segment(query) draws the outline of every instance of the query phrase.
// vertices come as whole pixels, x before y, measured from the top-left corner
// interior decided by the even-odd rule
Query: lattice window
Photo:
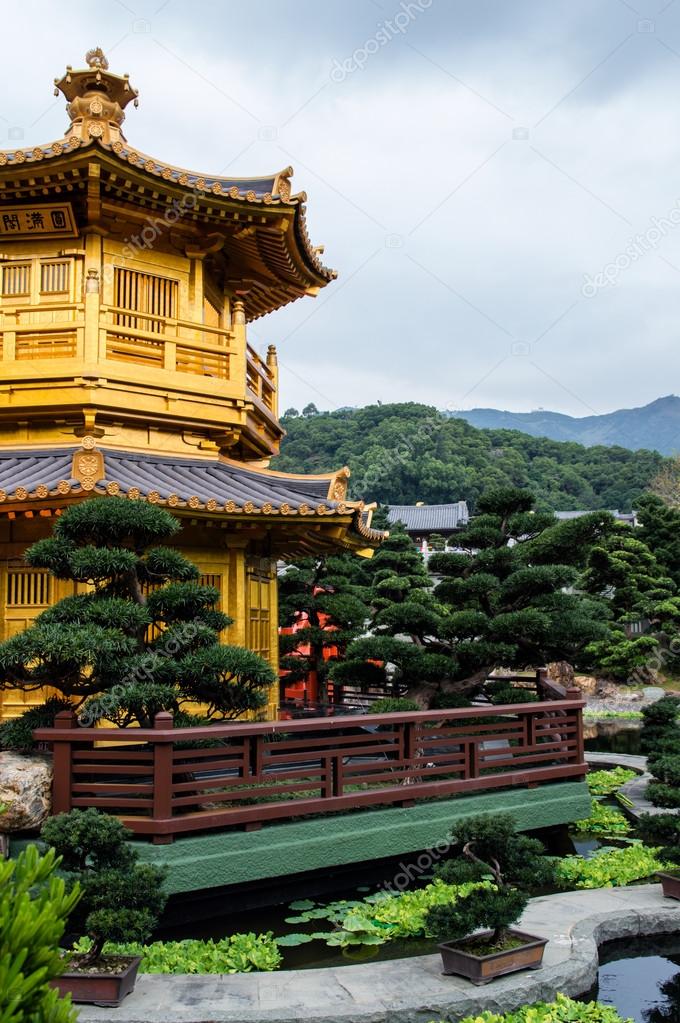
[[[249,580],[249,648],[269,661],[271,653],[271,616],[270,579],[250,575]]]
[[[24,569],[9,570],[7,577],[7,607],[45,607],[51,605],[52,595],[52,578],[48,571]]]
[[[68,294],[70,286],[70,260],[42,260],[40,266],[40,290],[41,294]]]
[[[2,267],[2,297],[26,296],[30,296],[31,286],[31,262],[24,262],[22,263],[13,263],[7,264]]]
[[[177,317],[178,282],[176,280],[128,269],[116,268],[114,278],[115,305],[119,308],[136,312],[150,314],[148,317],[118,314],[117,322],[122,325],[151,332],[162,332],[165,319],[173,319]]]

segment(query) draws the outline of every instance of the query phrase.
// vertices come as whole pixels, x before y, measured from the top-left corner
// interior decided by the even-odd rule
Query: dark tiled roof
[[[95,491],[126,494],[136,490],[136,496],[147,497],[151,494],[155,499],[176,506],[202,507],[211,502],[211,510],[223,509],[229,504],[227,511],[249,511],[318,513],[320,505],[327,514],[347,514],[355,505],[327,498],[334,476],[319,478],[294,477],[250,469],[232,462],[153,455],[105,449],[99,449],[104,457],[104,478],[96,481]],[[82,489],[81,484],[72,474],[73,455],[79,448],[37,450],[0,450],[0,487],[5,501],[12,498],[47,497],[49,493],[66,493],[71,487],[74,492]]]
[[[554,513],[557,520],[572,520],[590,514],[592,510],[570,510],[568,511],[558,511]],[[624,522],[635,525],[637,520],[636,512],[626,513],[621,512],[617,509],[609,509],[610,514],[618,521]]]
[[[448,531],[456,529],[467,524],[470,519],[466,502],[460,501],[455,503],[436,505],[393,505],[389,507],[388,518],[390,523],[402,522],[408,532],[432,531]]]

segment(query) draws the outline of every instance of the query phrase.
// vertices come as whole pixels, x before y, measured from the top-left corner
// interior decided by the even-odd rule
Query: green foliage
[[[36,743],[32,734],[35,729],[52,726],[57,712],[72,708],[70,702],[60,697],[52,696],[43,704],[29,709],[16,718],[10,719],[0,724],[0,749],[23,752],[35,749]]]
[[[558,884],[564,888],[590,889],[623,886],[632,882],[650,877],[658,870],[663,868],[664,862],[659,856],[660,850],[656,848],[647,848],[637,841],[623,848],[604,848],[597,851],[588,859],[578,856],[568,856],[556,861],[556,875]]]
[[[231,974],[257,971],[270,972],[279,968],[282,958],[271,932],[257,935],[252,933],[237,934],[218,940],[185,939],[180,941],[158,941],[148,944],[133,941],[107,942],[102,950],[104,955],[118,955],[141,956],[140,971],[144,973],[177,974]],[[92,943],[85,937],[79,940],[73,948],[76,953],[89,953]]]
[[[612,529],[613,518],[606,513],[595,513],[577,520],[557,523],[551,515],[529,514],[534,500],[526,491],[505,487],[488,488],[479,504],[480,513],[456,539],[461,551],[431,555],[427,566],[432,575],[428,580],[414,545],[405,534],[396,532],[373,560],[369,602],[373,610],[369,633],[348,644],[343,678],[369,659],[382,663],[386,685],[389,677],[406,689],[427,686],[437,691],[459,682],[459,688],[471,690],[498,664],[537,667],[555,659],[587,663],[586,646],[609,635],[608,612],[604,602],[587,598],[572,588],[578,577],[577,566],[585,557],[589,545]],[[534,694],[515,691],[499,682],[499,702],[537,699]],[[382,558],[390,560],[383,577]],[[420,562],[419,574],[412,562],[414,558]]]
[[[516,820],[509,814],[474,815],[456,822],[451,833],[450,857],[435,868],[435,876],[450,884],[483,879],[489,876],[489,864],[495,861],[498,865],[505,881],[522,888],[531,889],[549,886],[554,882],[554,871],[553,860],[546,856],[542,843],[538,840],[516,832]],[[472,861],[465,854],[465,849],[470,844],[474,854],[482,863]]]
[[[46,685],[82,703],[81,722],[91,725],[104,718],[118,725],[152,727],[155,714],[162,709],[178,713],[188,704],[205,701],[207,718],[226,719],[264,706],[275,675],[269,664],[248,650],[219,644],[219,634],[231,621],[215,608],[220,594],[214,588],[198,585],[199,569],[175,550],[161,545],[180,530],[179,522],[166,510],[143,502],[119,498],[91,499],[69,508],[56,522],[52,537],[35,543],[25,554],[28,565],[49,569],[57,578],[91,583],[94,591],[69,597],[42,612],[29,628],[0,644],[0,687],[37,691]]]
[[[541,1002],[522,1006],[516,1010],[502,1015],[486,1010],[472,1016],[465,1017],[460,1023],[633,1023],[630,1019],[624,1020],[614,1007],[598,1002],[587,1002],[574,1000],[558,992],[554,1001],[549,1003]]]
[[[612,769],[589,771],[586,780],[589,791],[593,796],[606,796],[614,794],[626,783],[634,779],[637,775],[635,771],[619,766]]]
[[[366,590],[361,578],[360,558],[349,554],[303,559],[289,566],[279,578],[279,624],[287,629],[304,622],[305,626],[291,634],[280,636],[280,667],[286,671],[286,682],[292,683],[314,677],[318,684],[319,700],[326,701],[328,694],[328,679],[338,656],[343,654],[347,644],[362,632],[370,611],[365,601]],[[364,686],[383,679],[383,673],[377,666],[359,665],[356,671],[347,676],[338,677],[337,682]]]
[[[369,709],[369,713],[374,714],[397,712],[403,713],[417,711],[421,709],[419,705],[413,700],[406,698],[385,697],[377,700],[372,703]]]
[[[632,452],[620,447],[588,447],[531,437],[514,430],[480,430],[459,419],[444,416],[434,408],[414,403],[402,403],[341,410],[306,418],[284,417],[286,431],[281,452],[273,466],[282,471],[319,473],[347,463],[352,465],[351,493],[387,504],[443,503],[464,497],[477,512],[479,496],[489,487],[498,485],[531,489],[537,496],[539,509],[618,508],[629,510],[664,462],[660,455],[647,451]]]
[[[489,943],[502,941],[506,930],[518,921],[527,906],[529,899],[528,895],[518,889],[506,887],[498,889],[477,889],[454,903],[442,906],[433,907],[428,913],[426,919],[427,930],[439,941],[459,941],[467,937],[480,928],[489,929],[493,932],[493,936],[487,939]]]
[[[429,709],[439,710],[440,709],[452,709],[463,708],[471,706],[471,702],[469,698],[461,693],[449,691],[436,691],[431,697],[429,705]]]
[[[666,814],[641,814],[636,823],[636,834],[647,844],[654,846],[662,846],[659,854],[660,858],[674,864],[680,864],[680,815],[670,813]]]
[[[67,873],[69,885],[81,889],[82,897],[69,919],[69,928],[91,939],[92,944],[81,963],[89,963],[98,959],[106,942],[145,941],[154,929],[165,905],[166,897],[162,889],[164,871],[152,865],[137,862],[138,854],[127,842],[130,834],[117,819],[91,808],[58,815],[47,820],[40,835],[62,858],[62,867]]]
[[[667,695],[643,710],[643,726],[641,732],[641,749],[648,754],[648,767],[654,777],[647,787],[646,796],[656,806],[671,809],[680,809],[680,803],[680,698]]]
[[[593,799],[591,813],[588,818],[575,821],[573,825],[573,830],[610,837],[623,837],[630,832],[631,826],[626,816],[620,810]]]
[[[63,973],[64,964],[59,951],[59,944],[65,929],[66,921],[78,901],[80,891],[74,886],[68,892],[63,878],[54,875],[59,863],[52,849],[42,857],[35,846],[30,845],[14,860],[0,861],[0,1020],[4,1023],[75,1023],[76,1015],[69,998],[59,998],[57,991],[49,987],[49,981]]]

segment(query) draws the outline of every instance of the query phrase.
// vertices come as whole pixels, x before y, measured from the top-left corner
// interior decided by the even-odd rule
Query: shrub
[[[668,739],[673,739],[677,737],[677,719],[680,712],[680,699],[672,696],[666,696],[643,709],[643,725],[641,731],[640,741],[641,751],[645,754],[654,753],[659,747],[659,742]]]
[[[451,692],[442,692],[441,691],[433,694],[429,704],[429,709],[435,710],[465,708],[471,706],[471,700],[461,693]]]
[[[0,749],[26,752],[35,749],[37,744],[33,738],[33,730],[44,727],[52,727],[56,714],[66,709],[72,709],[72,702],[60,697],[52,696],[42,705],[30,708],[18,717],[4,722],[0,725]]]
[[[407,698],[397,697],[385,697],[377,700],[367,709],[367,713],[373,714],[392,713],[390,712],[403,713],[421,710],[421,707],[413,700]]]
[[[493,860],[497,862],[506,881],[521,888],[529,889],[550,886],[554,881],[554,867],[552,859],[546,856],[541,841],[516,833],[516,820],[509,814],[471,816],[458,822],[452,827],[451,846],[452,857],[435,868],[435,876],[450,884],[459,884],[467,881],[480,880],[489,875],[489,869],[486,865]],[[475,862],[464,855],[465,846],[474,843],[475,854],[483,863]]]
[[[60,998],[57,991],[49,987],[49,982],[63,971],[63,961],[58,949],[67,919],[78,901],[79,891],[74,885],[68,893],[64,880],[54,875],[59,862],[53,849],[41,857],[35,845],[30,845],[15,859],[0,862],[0,1019],[5,1023],[74,1023],[77,1015],[68,998]]]
[[[486,684],[485,691],[489,698],[492,704],[497,705],[520,703],[538,702],[539,698],[538,694],[534,690],[518,686],[514,686],[510,683],[505,681],[494,681]]]
[[[680,865],[680,815],[672,814],[642,814],[637,821],[636,831],[639,837],[646,843],[657,846],[661,845],[660,858]]]
[[[94,809],[76,810],[49,819],[43,826],[41,833],[43,840],[54,847],[62,857],[69,884],[81,886],[82,898],[69,919],[69,928],[90,939],[91,944],[77,964],[84,967],[98,960],[107,941],[145,941],[154,929],[165,905],[166,897],[162,891],[163,871],[151,865],[138,863],[138,854],[126,843],[130,834],[118,820]]]
[[[661,782],[652,780],[648,785],[646,789],[646,797],[656,806],[671,809],[676,809],[680,808],[680,789],[671,786]]]
[[[486,1010],[473,1017],[466,1017],[460,1023],[632,1023],[632,1020],[624,1021],[614,1007],[597,1002],[586,1002],[574,1000],[558,992],[553,1002],[547,1003],[541,1002],[523,1006],[512,1012],[502,1015]]]

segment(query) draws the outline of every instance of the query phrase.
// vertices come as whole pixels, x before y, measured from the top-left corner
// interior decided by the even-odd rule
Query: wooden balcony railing
[[[511,786],[529,786],[585,776],[581,699],[558,699],[541,702],[436,711],[364,715],[262,723],[231,723],[198,728],[174,728],[171,714],[157,714],[154,729],[77,728],[75,715],[68,711],[57,715],[54,728],[36,730],[35,739],[52,746],[54,759],[53,813],[92,806],[120,816],[136,835],[150,836],[156,843],[170,842],[175,835],[241,826],[251,830],[267,822],[326,812],[347,811],[371,805],[410,805],[418,800]]]
[[[167,370],[226,380],[230,379],[233,333],[225,329],[147,313],[137,313],[123,308],[110,306],[102,309],[105,323],[102,329],[103,343],[102,358]]]
[[[266,364],[249,344],[247,348],[246,379],[248,389],[265,407],[272,415],[276,416],[276,390],[271,372]]]

